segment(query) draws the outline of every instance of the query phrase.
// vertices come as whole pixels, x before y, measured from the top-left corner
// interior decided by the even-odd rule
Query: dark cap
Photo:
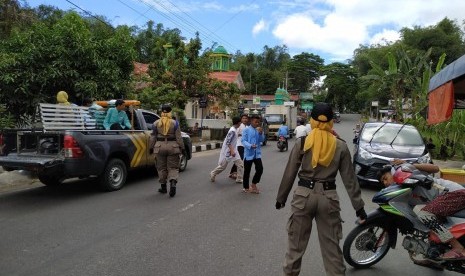
[[[326,103],[322,102],[320,102],[315,104],[311,113],[311,117],[315,120],[321,122],[328,122],[332,120],[334,115],[333,111],[330,105]]]
[[[164,104],[166,105],[163,105],[161,109],[163,113],[167,113],[171,112],[172,109],[170,105]]]

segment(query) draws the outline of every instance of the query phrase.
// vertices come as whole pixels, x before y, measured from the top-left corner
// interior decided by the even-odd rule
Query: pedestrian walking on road
[[[167,181],[170,181],[170,187],[169,196],[174,197],[176,193],[176,188],[178,180],[180,160],[180,155],[182,152],[184,147],[178,122],[172,118],[171,111],[171,107],[168,105],[163,105],[162,108],[161,118],[154,122],[150,140],[150,147],[155,155],[156,163],[156,167],[158,172],[159,180],[161,187],[158,191],[161,193],[167,193]]]
[[[240,118],[241,118],[241,123],[237,130],[237,134],[238,138],[237,143],[237,150],[239,153],[241,160],[244,160],[244,148],[242,144],[242,134],[248,123],[249,119],[248,115],[246,114],[242,114]],[[235,163],[231,169],[229,177],[233,179],[237,179],[237,165],[236,167]]]
[[[229,130],[223,143],[219,158],[218,165],[210,174],[210,178],[213,183],[216,176],[226,169],[227,166],[230,161],[234,162],[237,168],[236,183],[242,183],[243,173],[243,162],[238,152],[237,147],[238,136],[237,131],[240,125],[241,121],[240,117],[233,117],[232,121],[233,125]]]
[[[295,190],[291,205],[292,213],[287,224],[288,236],[288,247],[285,257],[285,263],[283,267],[284,275],[299,275],[303,256],[309,240],[312,228],[312,222],[315,218],[318,231],[319,242],[324,264],[326,275],[337,276],[345,275],[345,267],[339,242],[342,238],[342,228],[339,199],[336,189],[335,179],[339,170],[344,184],[356,213],[362,223],[366,219],[366,215],[359,185],[352,164],[350,152],[345,142],[335,137],[331,132],[333,125],[333,112],[329,104],[323,103],[317,103],[312,111],[310,121],[312,129],[310,134],[297,140],[291,152],[278,192],[275,206],[277,210],[284,207],[297,175],[299,176],[298,186]]]
[[[299,126],[296,127],[294,131],[294,134],[297,140],[297,138],[308,136],[306,135],[309,133],[306,128],[304,119],[301,119],[299,122]]]
[[[252,115],[250,122],[250,126],[246,127],[243,132],[242,141],[244,148],[244,165],[243,188],[243,192],[247,192],[254,193],[258,194],[259,192],[257,185],[260,181],[263,171],[263,167],[261,157],[261,144],[264,140],[264,134],[262,128],[260,127],[261,119],[258,115]],[[249,187],[250,176],[252,165],[253,163],[255,166],[255,173],[252,179],[252,183]]]

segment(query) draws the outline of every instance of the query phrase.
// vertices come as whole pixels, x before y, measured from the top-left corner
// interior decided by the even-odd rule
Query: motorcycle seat
[[[465,209],[464,209],[460,211],[456,213],[455,213],[452,215],[450,216],[454,217],[465,218]]]

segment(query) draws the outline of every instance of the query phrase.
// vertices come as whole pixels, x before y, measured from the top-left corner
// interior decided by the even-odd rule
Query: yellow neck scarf
[[[332,133],[333,123],[332,119],[330,122],[320,122],[315,120],[311,118],[310,123],[312,128],[311,132],[307,135],[304,146],[304,152],[312,148],[312,160],[311,164],[313,169],[319,164],[326,167],[330,164],[334,156],[336,148],[336,137]]]
[[[171,112],[167,113],[163,113],[162,111],[160,121],[159,119],[157,127],[162,127],[163,129],[162,134],[166,136],[170,128],[172,120],[171,119],[172,117]]]

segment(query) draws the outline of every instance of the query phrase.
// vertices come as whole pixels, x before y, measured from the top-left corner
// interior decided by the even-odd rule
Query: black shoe
[[[176,183],[178,183],[174,180],[173,179],[170,183],[170,188],[169,195],[170,197],[174,197],[176,193]]]
[[[164,194],[168,193],[167,192],[167,184],[161,184],[161,188],[158,189],[158,192]]]

